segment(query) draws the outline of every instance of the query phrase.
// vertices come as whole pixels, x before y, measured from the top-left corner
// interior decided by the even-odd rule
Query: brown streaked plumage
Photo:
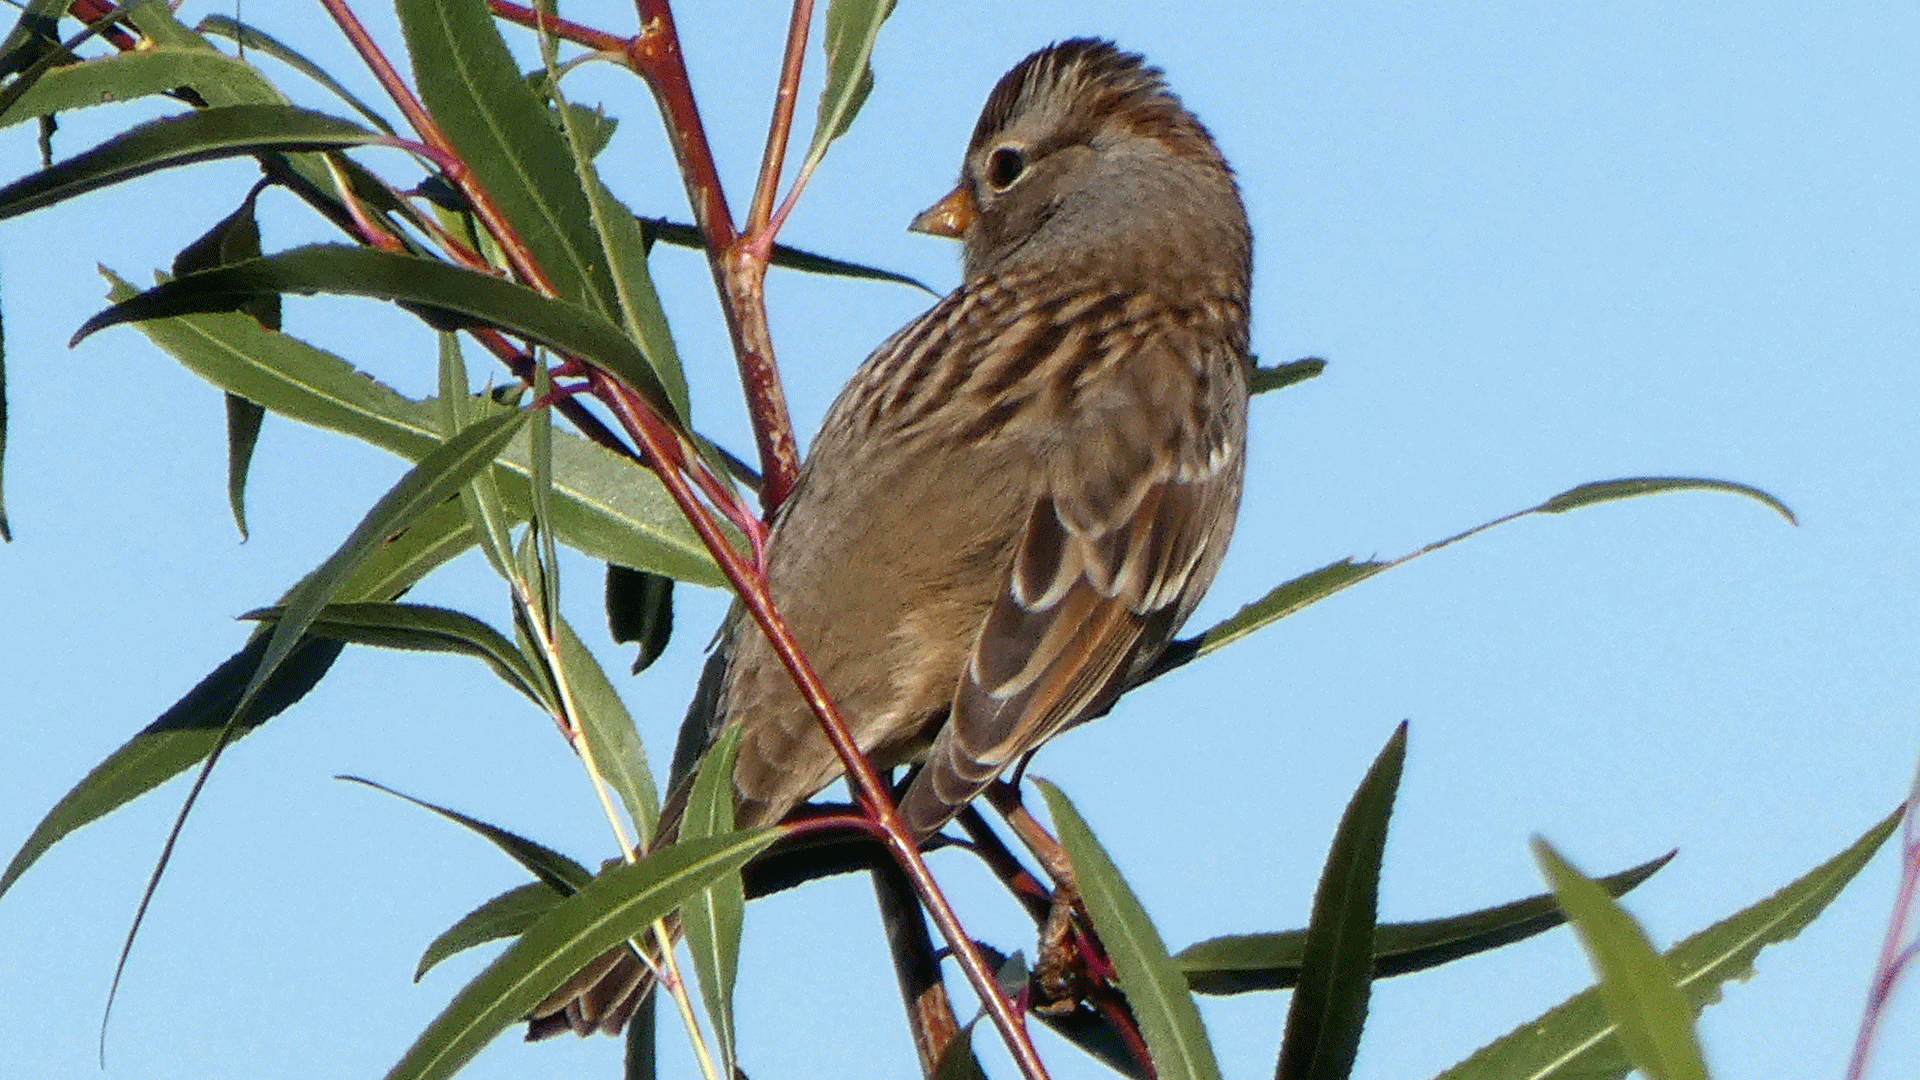
[[[880,767],[922,761],[901,802],[906,822],[922,837],[934,833],[1010,764],[1068,726],[1100,714],[1164,648],[1206,590],[1225,552],[1241,495],[1249,372],[1247,315],[1251,236],[1232,175],[1207,132],[1165,87],[1158,71],[1103,40],[1074,39],[1034,53],[1001,79],[982,110],[955,191],[915,220],[915,229],[964,240],[963,285],[882,345],[856,372],[830,411],[769,537],[768,572],[772,594],[864,748]],[[734,777],[740,826],[772,823],[842,775],[842,766],[766,640],[749,620],[735,619],[703,685],[709,734],[733,723],[744,729]],[[643,965],[631,953],[604,959],[538,1008],[530,1037],[564,1029],[616,1031],[646,990]]]

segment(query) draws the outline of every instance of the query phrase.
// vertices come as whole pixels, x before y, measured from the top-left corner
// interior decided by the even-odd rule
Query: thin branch
[[[789,492],[798,473],[799,456],[783,388],[778,377],[764,303],[763,283],[766,263],[738,250],[739,241],[693,95],[668,0],[636,0],[643,32],[625,46],[628,65],[647,81],[663,114],[696,221],[705,238],[710,270],[715,280],[749,408],[764,481],[761,493],[762,506],[769,516]]]
[[[931,1080],[960,1031],[921,907],[905,874],[889,859],[875,866],[871,873],[877,902],[923,1076]]]
[[[761,170],[747,219],[746,234],[756,242],[758,256],[765,260],[771,245],[773,232],[768,227],[785,157],[796,105],[806,43],[812,15],[812,0],[794,0],[780,79],[772,111]]]

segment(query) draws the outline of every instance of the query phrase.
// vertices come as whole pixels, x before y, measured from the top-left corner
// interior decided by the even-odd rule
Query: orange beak
[[[960,240],[978,217],[978,209],[969,186],[963,183],[915,218],[909,226],[910,231]]]

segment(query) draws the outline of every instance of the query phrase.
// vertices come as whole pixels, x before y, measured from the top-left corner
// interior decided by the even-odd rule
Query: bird
[[[1143,57],[1097,38],[1071,38],[1030,54],[999,79],[977,119],[955,189],[913,220],[912,230],[962,241],[962,284],[872,352],[833,403],[768,534],[764,565],[770,594],[876,768],[916,764],[898,806],[916,838],[930,838],[1009,766],[1064,729],[1103,713],[1165,649],[1211,583],[1227,549],[1242,494],[1252,358],[1249,353],[1250,227],[1235,177],[1210,134]],[[732,776],[738,828],[776,823],[843,774],[843,766],[763,633],[735,607],[688,721],[698,744],[734,724],[742,730]],[[603,957],[531,1013],[529,1039],[565,1030],[617,1032],[652,982],[640,958],[625,948]]]

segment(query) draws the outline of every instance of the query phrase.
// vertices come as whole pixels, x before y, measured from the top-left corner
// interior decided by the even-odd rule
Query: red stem
[[[753,244],[756,256],[764,261],[770,253],[774,232],[769,226],[794,114],[807,37],[812,15],[812,0],[794,0],[780,79],[776,93],[760,175],[748,216],[746,231]]]
[[[628,64],[648,82],[662,111],[697,223],[705,237],[710,270],[723,300],[722,306],[752,419],[763,479],[761,502],[769,517],[789,492],[798,473],[799,457],[766,319],[763,288],[766,260],[737,250],[740,237],[733,223],[691,88],[668,0],[635,0],[643,32],[625,46]]]

